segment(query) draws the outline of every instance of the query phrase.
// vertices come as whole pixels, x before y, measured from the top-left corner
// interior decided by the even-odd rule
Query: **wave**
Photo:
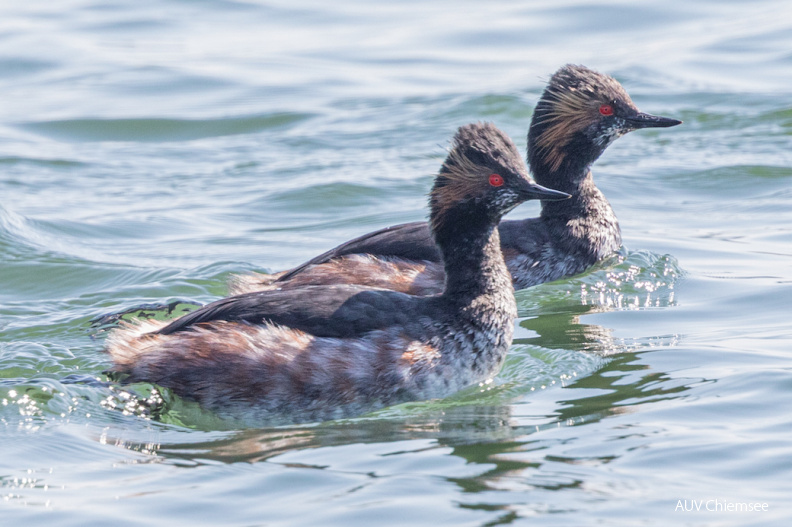
[[[310,119],[314,114],[290,112],[277,112],[265,114],[211,119],[128,118],[104,119],[72,119],[19,123],[19,127],[38,134],[61,140],[84,142],[102,141],[153,142],[186,141],[223,136],[256,133],[264,130],[289,126]]]

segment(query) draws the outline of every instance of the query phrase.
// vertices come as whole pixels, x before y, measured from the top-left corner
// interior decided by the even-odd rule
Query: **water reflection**
[[[649,365],[641,361],[642,352],[636,353],[625,353],[614,357],[604,368],[576,381],[566,388],[573,390],[584,390],[589,394],[593,390],[601,393],[584,397],[559,400],[557,414],[560,422],[575,422],[579,419],[583,419],[587,422],[630,411],[631,407],[652,402],[677,398],[691,387],[686,384],[681,384],[664,372],[653,371]],[[692,384],[699,384],[703,379],[695,379]]]
[[[525,319],[519,322],[520,327],[534,332],[538,335],[534,337],[519,337],[514,339],[514,344],[522,344],[554,349],[563,349],[587,352],[591,352],[607,355],[627,351],[629,346],[627,342],[614,339],[612,329],[593,324],[586,324],[581,322],[582,315],[608,312],[610,308],[594,305],[572,304],[566,306],[561,310]]]

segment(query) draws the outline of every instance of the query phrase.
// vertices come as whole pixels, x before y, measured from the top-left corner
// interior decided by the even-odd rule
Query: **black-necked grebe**
[[[516,288],[521,289],[577,274],[617,251],[622,244],[618,221],[609,203],[593,182],[590,167],[616,138],[636,129],[677,126],[682,121],[640,113],[623,88],[615,79],[582,66],[566,65],[552,76],[536,107],[528,133],[528,161],[537,183],[572,194],[572,199],[553,202],[543,200],[540,218],[501,222],[499,229],[503,252]],[[353,239],[291,270],[272,275],[254,273],[232,277],[231,291],[237,293],[273,288],[286,288],[311,284],[354,283],[386,288],[414,294],[432,294],[443,290],[443,269],[440,256],[425,221],[391,227]]]
[[[114,371],[125,374],[125,382],[151,382],[170,389],[225,417],[252,423],[263,421],[313,421],[352,416],[404,401],[444,397],[460,389],[486,380],[498,372],[511,342],[516,308],[512,283],[501,252],[497,225],[503,214],[527,199],[564,199],[570,196],[534,184],[512,141],[491,124],[474,124],[460,128],[430,194],[430,227],[445,264],[446,287],[441,294],[424,297],[354,285],[314,286],[252,293],[221,299],[170,323],[143,322],[116,329],[108,336],[107,349],[115,362]]]

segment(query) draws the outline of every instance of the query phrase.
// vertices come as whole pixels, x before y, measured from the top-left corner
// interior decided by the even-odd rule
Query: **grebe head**
[[[594,162],[615,139],[633,130],[652,127],[669,127],[681,124],[679,120],[656,116],[640,112],[620,83],[611,77],[578,65],[566,65],[557,71],[551,78],[536,107],[528,135],[528,154],[533,173],[543,183],[548,183],[539,178],[539,172],[556,172],[563,170],[574,176],[573,172],[585,175],[586,168]]]
[[[453,211],[467,211],[471,214],[485,217],[488,223],[496,225],[503,215],[524,201],[532,199],[555,200],[568,198],[569,194],[545,188],[535,183],[528,174],[525,164],[511,139],[490,123],[476,123],[460,127],[453,140],[451,149],[435,181],[430,194],[430,224],[435,233],[451,218],[460,218]]]

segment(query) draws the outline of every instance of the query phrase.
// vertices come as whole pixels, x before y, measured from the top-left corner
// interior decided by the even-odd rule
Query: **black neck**
[[[564,146],[560,164],[556,167],[550,162],[547,152],[537,149],[533,143],[535,139],[534,134],[529,134],[528,155],[528,160],[532,175],[537,183],[544,186],[572,194],[577,190],[579,184],[590,175],[590,167],[600,155],[594,155],[591,148],[575,145],[573,142]]]
[[[500,238],[497,226],[486,210],[476,210],[468,205],[462,211],[460,207],[442,212],[442,221],[435,222],[434,236],[443,257],[446,280],[443,296],[457,303],[468,303],[474,299],[483,295],[504,295],[513,296],[512,282],[500,248]]]
[[[591,172],[587,171],[583,177],[566,179],[566,183],[562,185],[556,185],[558,189],[571,194],[571,199],[559,201],[542,201],[541,217],[546,218],[559,217],[577,217],[591,214],[600,209],[610,210],[610,206],[603,194],[595,185]],[[557,181],[564,181],[564,177],[558,177]]]

